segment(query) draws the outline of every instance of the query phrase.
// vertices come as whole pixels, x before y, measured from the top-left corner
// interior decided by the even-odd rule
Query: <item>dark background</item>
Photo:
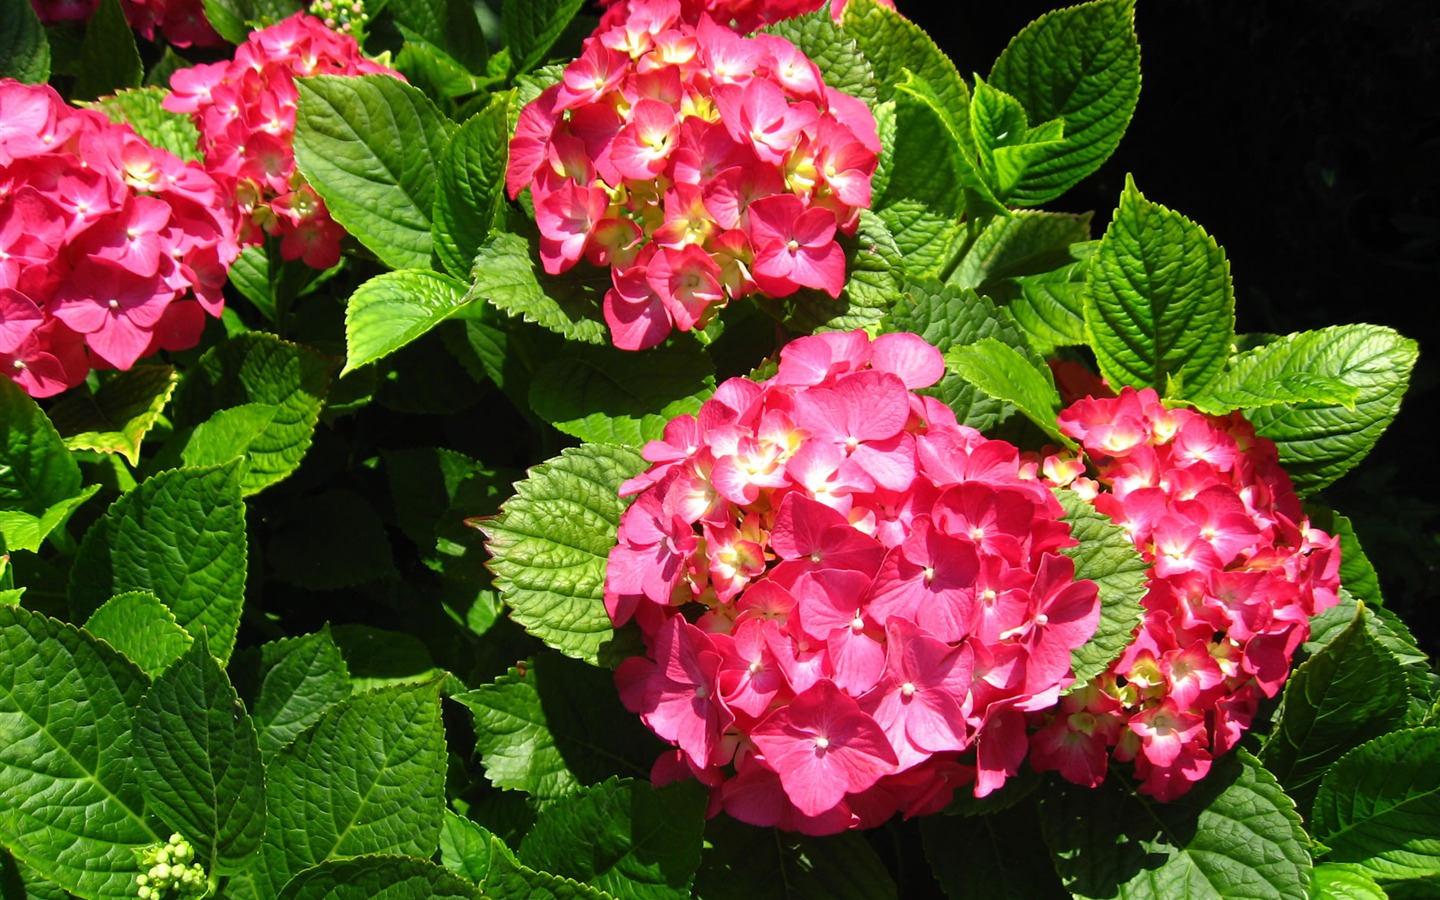
[[[1359,321],[1390,326],[1420,342],[1421,356],[1398,419],[1364,463],[1316,498],[1351,517],[1366,551],[1380,572],[1386,605],[1401,614],[1433,656],[1440,651],[1440,443],[1436,403],[1440,368],[1440,320],[1436,279],[1440,268],[1440,6],[1426,0],[1139,0],[1135,19],[1142,57],[1142,90],[1134,119],[1115,156],[1098,172],[1047,208],[1096,212],[1096,236],[1109,220],[1128,171],[1146,196],[1198,221],[1225,248],[1232,267],[1239,331],[1285,333]],[[898,8],[933,36],[965,75],[985,74],[1011,37],[1030,21],[1064,2],[921,3],[898,0]]]

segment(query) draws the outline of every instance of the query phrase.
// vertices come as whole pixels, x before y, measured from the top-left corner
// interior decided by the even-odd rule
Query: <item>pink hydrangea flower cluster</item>
[[[238,250],[219,186],[201,167],[147,144],[127,126],[114,124],[102,112],[69,107],[51,87],[0,80],[0,369],[34,397],[50,396],[82,382],[92,367],[129,369],[138,359],[160,349],[180,350],[197,344],[207,314],[218,317],[223,305],[221,289]]]
[[[323,75],[399,74],[362,56],[355,38],[331,31],[319,19],[301,12],[271,26],[251,33],[231,61],[200,65],[176,71],[171,78],[171,93],[163,104],[168,111],[190,114],[201,135],[200,146],[208,170],[229,190],[242,245],[259,244],[265,235],[280,236],[280,253],[285,260],[302,259],[308,266],[323,269],[338,263],[344,229],[332,219],[325,204],[295,169],[293,145],[298,93],[294,79],[301,76]]]
[[[1250,724],[1262,697],[1274,697],[1286,679],[1294,652],[1309,636],[1309,617],[1338,603],[1338,540],[1310,526],[1271,441],[1259,437],[1238,412],[1222,417],[1162,405],[1154,390],[1125,388],[1118,397],[1080,399],[1059,415],[1060,430],[1079,441],[1099,480],[1077,475],[1085,469],[1081,460],[1050,461],[1052,477],[1077,489],[1127,532],[1150,566],[1142,620],[1129,647],[1104,675],[1065,697],[1048,723],[1032,736],[1031,761],[1036,768],[1059,771],[1069,781],[1093,787],[1105,779],[1107,756],[1134,764],[1141,791],[1166,801],[1181,795],[1207,772],[1213,759],[1233,748]]]
[[[833,17],[838,23],[848,0],[680,0],[682,20],[696,25],[704,15],[742,34],[746,34],[770,24],[809,13],[828,6]],[[636,9],[652,4],[655,0],[600,0],[600,6],[605,9],[597,31],[602,31],[623,23]],[[893,8],[893,0],[878,0],[882,5]]]
[[[158,33],[176,47],[215,47],[226,43],[205,18],[202,0],[120,0],[128,24],[147,40],[154,40]],[[64,22],[88,22],[98,8],[99,0],[30,0],[41,22],[48,25]]]
[[[783,348],[776,376],[762,383],[736,378],[723,383],[695,416],[679,416],[643,452],[652,467],[621,486],[621,495],[637,495],[620,522],[618,543],[609,556],[604,600],[615,624],[637,621],[649,653],[624,661],[615,674],[623,703],[676,749],[656,763],[656,782],[693,775],[712,788],[712,812],[723,809],[742,821],[817,834],[879,824],[897,812],[912,816],[940,809],[963,784],[983,797],[1017,772],[1026,752],[1026,714],[1051,707],[1071,680],[1071,651],[1091,638],[1100,614],[1096,584],[1075,580],[1074,563],[1058,551],[1074,544],[1056,498],[1021,462],[1017,448],[958,423],[948,406],[915,393],[943,375],[942,355],[916,335],[853,332],[802,337]]]
[[[744,38],[704,17],[697,26],[681,21],[679,0],[648,3],[620,25],[587,39],[581,56],[566,67],[563,79],[523,109],[511,147],[506,189],[513,198],[531,188],[545,271],[558,275],[583,259],[612,269],[613,286],[604,297],[604,314],[616,347],[639,350],[660,344],[674,328],[685,331],[703,326],[727,300],[758,291],[780,298],[808,286],[838,297],[845,280],[845,256],[834,235],[855,232],[859,210],[871,203],[871,181],[880,148],[873,117],[865,103],[826,86],[816,66],[790,42],[768,34]]]

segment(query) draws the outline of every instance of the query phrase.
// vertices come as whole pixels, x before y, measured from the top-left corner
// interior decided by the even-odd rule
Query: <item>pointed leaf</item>
[[[945,356],[946,367],[986,394],[1013,404],[1048,435],[1067,445],[1074,444],[1058,430],[1056,419],[1060,406],[1060,397],[1048,368],[1038,366],[1013,347],[994,338],[984,338],[966,345],[952,348]]]
[[[1084,315],[1085,279],[1089,260],[1098,244],[1095,240],[1071,244],[1067,249],[1073,261],[1044,273],[1016,277],[1013,282],[1019,289],[1019,295],[1011,298],[1007,308],[1019,328],[1027,335],[1030,344],[1042,357],[1049,358],[1061,347],[1081,346],[1087,343]]]
[[[58,432],[34,400],[9,378],[0,379],[0,511],[20,511],[39,517],[55,504],[79,495],[81,488],[81,473],[78,465],[65,446]],[[15,547],[15,543],[7,539],[8,546]]]
[[[512,93],[497,95],[483,111],[466,120],[453,135],[439,161],[437,175],[439,180],[432,225],[436,252],[448,272],[455,277],[468,280],[478,250],[487,236],[504,196],[505,172],[508,158],[509,120]]]
[[[582,784],[568,767],[558,748],[541,703],[534,673],[527,668],[524,673],[514,668],[493,683],[453,697],[472,711],[476,735],[476,753],[489,781],[498,789],[523,791],[540,805],[575,792]]]
[[[466,298],[483,300],[512,315],[540,325],[573,341],[608,345],[608,331],[600,312],[604,293],[611,288],[611,280],[608,271],[582,264],[559,276],[551,276],[545,273],[529,242],[521,235],[509,233],[492,233],[479,248],[472,272],[472,285]]]
[[[1188,398],[1191,405],[1204,412],[1216,415],[1225,415],[1234,410],[1309,403],[1344,406],[1353,409],[1359,395],[1358,388],[1339,379],[1300,372],[1287,373],[1274,379],[1259,382],[1240,379],[1232,368],[1208,387],[1203,396]]]
[[[501,11],[501,35],[503,44],[508,47],[513,60],[512,72],[527,73],[545,60],[550,49],[583,4],[583,0],[503,0]]]
[[[1072,490],[1058,489],[1053,491],[1065,509],[1065,521],[1070,525],[1071,533],[1081,544],[1059,551],[1075,560],[1075,580],[1090,579],[1100,588],[1101,614],[1094,637],[1072,652],[1073,688],[1079,688],[1104,671],[1126,648],[1144,612],[1141,602],[1147,593],[1150,568],[1125,531]]]
[[[349,298],[346,313],[346,335],[347,357],[341,376],[388,355],[419,337],[455,313],[469,301],[464,283],[430,269],[410,269],[384,273],[365,282]]]
[[[499,838],[491,836],[490,862],[482,888],[487,900],[612,900],[611,895],[602,890],[559,875],[535,870],[520,863]]]
[[[117,595],[106,602],[89,617],[84,626],[86,631],[109,644],[153,678],[159,675],[181,656],[191,644],[192,638],[176,621],[172,612],[153,594],[142,591],[133,591]]]
[[[1362,869],[1354,865],[1337,863],[1326,863],[1314,867],[1311,894],[1312,900],[1387,900],[1387,893]]]
[[[99,490],[100,484],[91,484],[81,489],[79,494],[56,503],[37,516],[21,511],[0,511],[0,535],[10,549],[38,552],[43,541],[49,534],[64,523],[75,510]]]
[[[280,891],[279,900],[432,900],[483,900],[478,887],[435,863],[411,857],[391,855],[365,855],[347,859],[327,861],[296,876]]]
[[[904,69],[913,72],[930,85],[941,105],[957,122],[965,119],[970,98],[969,91],[954,64],[925,32],[895,9],[870,0],[853,0],[845,5],[842,22],[843,30],[857,45],[874,70],[879,101],[894,100],[895,87],[904,79]]]
[[[970,288],[997,298],[1015,291],[1007,289],[1009,280],[1048,273],[1071,264],[1075,258],[1071,250],[1075,244],[1087,241],[1090,236],[1090,214],[1079,214],[1018,211],[1011,216],[992,220],[974,241],[948,279],[949,283]]]
[[[51,50],[44,30],[33,7],[27,0],[0,0],[0,77],[9,77],[26,84],[44,84],[50,76]]]
[[[144,437],[154,426],[179,381],[172,366],[140,365],[106,380],[95,393],[71,391],[50,410],[50,417],[69,448],[121,454],[133,466],[138,465],[140,446]]]
[[[249,705],[258,731],[258,745],[267,762],[279,750],[312,725],[331,707],[347,698],[351,692],[350,677],[344,660],[327,627],[319,632],[293,638],[286,638],[261,645],[255,692]]]
[[[80,66],[70,95],[72,100],[92,100],[125,88],[134,88],[141,85],[143,77],[143,66],[135,40],[119,0],[101,0],[87,24],[80,54]]]
[[[483,882],[489,867],[491,833],[473,821],[446,809],[440,839],[440,849],[441,863],[448,869],[477,884]]]
[[[442,51],[472,72],[478,74],[484,73],[487,56],[485,36],[480,27],[473,5],[465,0],[390,0],[384,8],[399,26]]]
[[[280,407],[273,404],[247,403],[217,411],[207,420],[198,424],[186,436],[183,432],[176,434],[176,440],[183,440],[183,444],[176,447],[179,457],[176,463],[183,466],[198,466],[217,465],[239,459],[242,473],[248,468],[248,456],[250,449],[265,433],[280,412]]]

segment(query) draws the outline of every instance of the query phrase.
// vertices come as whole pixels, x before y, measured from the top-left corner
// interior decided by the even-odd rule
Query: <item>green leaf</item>
[[[430,861],[397,855],[368,855],[339,860],[331,860],[304,871],[291,880],[279,894],[279,900],[431,900],[482,900],[482,894],[477,886]]]
[[[312,269],[301,260],[284,261],[279,254],[279,242],[272,239],[265,243],[244,248],[229,269],[229,284],[236,288],[270,322],[274,322],[281,299],[289,302],[304,295],[333,276],[345,264],[343,260],[329,270]]]
[[[398,685],[354,695],[328,709],[316,723],[273,756],[266,766],[267,820],[260,880],[269,882],[271,896],[296,873],[329,860],[368,854],[402,854],[428,858],[437,848],[444,807],[445,746],[436,680],[425,684]]]
[[[1260,384],[1278,381],[1299,372],[1338,381],[1358,391],[1352,405],[1333,403],[1282,403],[1245,411],[1258,433],[1276,442],[1282,463],[1302,496],[1326,487],[1361,462],[1396,415],[1419,351],[1416,343],[1385,327],[1370,325],[1347,325],[1289,335],[1232,358],[1224,379],[1228,383]]]
[[[514,62],[510,70],[515,73],[527,73],[546,59],[548,52],[583,4],[583,0],[503,0],[501,8],[501,42],[508,48]]]
[[[1046,358],[1052,357],[1060,347],[1079,346],[1087,343],[1084,315],[1085,279],[1089,260],[1098,244],[1095,240],[1071,244],[1067,249],[1070,256],[1075,261],[1039,274],[1018,276],[1011,281],[1019,287],[1019,295],[1011,298],[1006,308],[1038,354]]]
[[[1403,722],[1408,702],[1405,674],[1400,664],[1370,634],[1358,609],[1349,627],[1294,671],[1285,687],[1280,720],[1259,755],[1303,811],[1309,807],[1324,771],[1341,755],[1370,738],[1383,734]]]
[[[614,633],[602,599],[609,550],[615,545],[620,517],[629,503],[616,495],[620,483],[644,469],[644,460],[632,450],[617,445],[586,445],[563,451],[561,455],[531,469],[526,480],[516,485],[517,494],[504,504],[500,515],[476,524],[486,534],[496,586],[516,622],[549,645],[573,657],[595,663]]]
[[[540,325],[573,341],[608,345],[608,329],[601,316],[601,299],[612,283],[608,271],[587,265],[580,265],[556,277],[546,274],[526,237],[511,233],[492,233],[478,250],[472,273],[472,285],[466,299],[481,299],[512,315]]]
[[[39,517],[55,504],[74,497],[82,491],[80,468],[62,441],[60,435],[40,407],[13,380],[0,378],[0,511],[21,511]],[[13,548],[17,545],[7,538],[7,545]]]
[[[440,851],[441,863],[448,869],[477,884],[483,882],[489,867],[490,859],[490,842],[493,836],[488,830],[467,818],[447,809],[445,813],[440,838]]]
[[[482,888],[487,900],[611,900],[611,895],[597,888],[577,882],[572,879],[550,873],[537,871],[520,863],[499,838],[491,836],[490,862]]]
[[[296,165],[328,207],[334,219],[393,269],[430,269],[433,246],[430,215],[435,201],[437,165],[455,127],[421,91],[389,75],[319,76],[295,79],[299,95],[294,142]]]
[[[0,511],[0,536],[11,549],[38,552],[43,541],[52,531],[64,524],[70,514],[100,489],[100,484],[91,484],[82,489],[78,495],[58,502],[37,516],[21,511]]]
[[[71,391],[50,409],[50,416],[68,448],[121,454],[133,466],[138,465],[141,442],[155,424],[179,381],[173,366],[139,365],[105,380],[97,391]]]
[[[931,85],[919,76],[907,71],[895,94],[892,123],[882,132],[882,154],[887,172],[875,188],[873,210],[895,237],[896,244],[913,274],[937,275],[954,254],[965,232],[964,217],[968,196],[964,188],[973,172],[966,159],[957,128]],[[975,179],[971,190],[992,201],[984,184]],[[998,204],[991,203],[987,211],[998,211]]]
[[[1086,324],[1101,372],[1112,386],[1152,387],[1164,396],[1169,380],[1180,379],[1187,395],[1200,393],[1220,374],[1234,341],[1234,302],[1228,264],[1223,251],[1200,226],[1163,206],[1147,201],[1128,176],[1117,210],[1090,262],[1085,308]]]
[[[871,0],[853,0],[845,5],[842,22],[843,31],[854,40],[874,70],[878,99],[883,102],[895,99],[895,87],[904,79],[906,70],[920,77],[930,86],[941,107],[954,121],[966,121],[970,93],[952,61],[922,29],[894,9]]]
[[[252,332],[234,337],[206,352],[177,390],[172,413],[176,429],[195,426],[211,418],[216,411],[251,403],[278,406],[278,411],[266,429],[248,447],[241,487],[247,496],[287,478],[299,465],[310,445],[330,379],[331,361],[311,348],[287,342],[267,333]]]
[[[193,639],[177,622],[173,614],[154,594],[142,591],[133,591],[114,596],[95,611],[84,624],[85,631],[109,644],[153,678],[159,675],[184,653]]]
[[[534,672],[527,666],[524,672],[514,668],[494,682],[453,698],[470,709],[474,720],[476,736],[476,752],[488,780],[498,789],[523,791],[541,805],[575,792],[582,784],[569,768],[557,745],[541,702]]]
[[[900,896],[897,887],[870,843],[855,831],[819,838],[746,825],[722,815],[708,821],[705,834],[708,845],[696,878],[695,895],[710,900],[883,900]]]
[[[196,466],[219,465],[239,458],[242,477],[247,468],[249,450],[272,424],[280,408],[274,404],[247,403],[217,411],[207,420],[177,434],[175,440],[184,442],[174,447],[179,456],[176,465]]]
[[[1037,365],[1015,348],[995,338],[987,337],[965,345],[953,348],[944,355],[947,368],[990,396],[1013,404],[1048,435],[1064,445],[1073,446],[1073,442],[1059,431],[1055,420],[1060,407],[1060,397],[1048,368]]]
[[[508,157],[509,116],[514,93],[497,94],[484,110],[466,120],[454,134],[440,158],[437,173],[439,183],[435,201],[432,228],[436,252],[448,272],[457,278],[469,279],[476,254],[487,236],[504,197],[505,175]]]
[[[1091,215],[1019,211],[1008,217],[994,219],[980,233],[961,259],[947,281],[958,286],[974,288],[977,292],[996,297],[1015,292],[1006,283],[1020,277],[1044,274],[1074,264],[1072,245],[1089,240]]]
[[[1314,804],[1311,826],[1315,840],[1327,847],[1326,861],[1355,864],[1379,881],[1399,881],[1440,876],[1440,833],[1434,825],[1440,818],[1440,728],[1431,727],[1392,732],[1369,741],[1342,757],[1324,776]]]
[[[644,782],[611,779],[559,800],[543,809],[519,848],[518,857],[525,865],[585,882],[626,900],[687,900],[700,855],[708,793],[696,782],[679,782],[657,789]]]
[[[276,513],[273,533],[266,549],[266,557],[278,576],[288,582],[312,590],[334,590],[394,576],[395,571],[390,542],[382,520],[369,499],[354,491],[336,488],[295,499]]]
[[[260,646],[256,687],[249,705],[258,733],[258,746],[267,763],[274,754],[317,721],[325,712],[351,695],[350,676],[341,652],[332,640],[328,626],[319,632],[293,638],[284,638]]]
[[[1236,409],[1256,409],[1273,406],[1312,403],[1344,406],[1353,409],[1359,394],[1358,389],[1338,379],[1301,372],[1285,373],[1274,379],[1260,382],[1239,380],[1233,369],[1221,375],[1219,380],[1208,387],[1203,396],[1188,398],[1188,402],[1200,411],[1216,415],[1225,415]]]
[[[788,40],[819,68],[824,83],[828,87],[864,101],[873,108],[877,101],[876,78],[868,59],[862,54],[855,40],[842,29],[826,7],[803,15],[785,19],[767,26],[763,31],[780,36]]]
[[[530,404],[535,413],[561,431],[588,442],[622,444],[638,450],[648,441],[662,438],[666,423],[680,414],[695,414],[714,389],[714,365],[693,341],[672,343],[638,353],[610,348],[574,347],[571,354],[540,365],[530,389]]]
[[[0,77],[10,77],[27,84],[44,84],[50,76],[51,51],[47,37],[34,9],[27,0],[0,0]]]
[[[927,859],[936,878],[951,900],[1050,900],[1068,897],[1054,871],[1040,835],[1038,818],[1032,803],[980,816],[929,816],[922,820],[920,827]]]
[[[170,112],[161,106],[169,91],[161,87],[154,86],[122,90],[97,102],[96,106],[114,122],[130,125],[138,135],[154,146],[172,153],[182,160],[201,160],[203,155],[199,149],[200,134],[188,114]]]
[[[279,22],[301,9],[302,5],[294,0],[202,0],[206,18],[219,34],[229,42],[237,45],[245,43],[251,23],[263,26]]]
[[[816,289],[802,288],[793,295],[779,302],[777,309],[782,311],[785,326],[795,332],[840,331],[874,327],[900,294],[906,262],[884,221],[869,210],[860,210],[858,230],[853,237],[837,235],[838,243],[845,252],[847,279],[838,299]],[[767,311],[772,311],[770,301],[761,300]]]
[[[93,100],[125,88],[140,87],[143,79],[143,66],[135,40],[119,0],[101,0],[87,25],[80,53],[80,65],[71,93],[71,100]]]
[[[425,643],[413,634],[357,624],[342,624],[334,627],[331,632],[334,641],[343,654],[351,679],[352,690],[357,691],[409,682],[429,681],[446,673],[436,667]]]
[[[1307,504],[1305,511],[1311,521],[1312,526],[1338,538],[1340,543],[1340,577],[1342,586],[1352,595],[1364,601],[1368,608],[1383,605],[1379,576],[1364,550],[1349,518],[1331,509]]]
[[[1039,146],[1009,200],[1019,205],[1034,207],[1057,197],[1099,168],[1117,146],[1134,112],[1140,89],[1139,49],[1133,26],[1134,0],[1099,0],[1048,13],[1026,27],[1014,38],[994,64],[989,81],[995,87],[1019,99],[1032,123],[1060,119],[1064,122],[1064,140]]]
[[[1421,724],[1429,711],[1437,686],[1428,655],[1423,651],[1402,621],[1384,608],[1365,605],[1363,611],[1365,626],[1369,636],[1399,664],[1405,674],[1409,701],[1406,716],[1407,724]],[[1360,603],[1343,586],[1340,592],[1340,603],[1311,618],[1311,637],[1301,648],[1308,657],[1317,654],[1347,630],[1360,612]]]
[[[1169,900],[1218,897],[1285,898],[1305,900],[1311,865],[1305,835],[1292,803],[1272,777],[1247,752],[1237,750],[1215,762],[1207,776],[1180,797],[1165,804],[1135,792],[1114,769],[1100,788],[1092,789],[1057,781],[1040,797],[1041,826],[1061,880],[1075,897],[1133,900]]]
[[[455,58],[407,27],[395,24],[404,42],[390,65],[404,76],[409,83],[419,88],[429,96],[438,100],[454,100],[482,92],[492,80],[474,74]],[[442,237],[437,231],[435,236],[437,241]],[[482,38],[480,46],[485,46]]]
[[[0,732],[6,736],[0,743],[0,840],[19,860],[72,893],[92,898],[132,898],[136,849],[163,840],[144,806],[133,754],[131,718],[145,690],[146,675],[106,645],[74,627],[15,606],[0,606]]]
[[[254,725],[220,664],[209,652],[203,633],[175,664],[155,679],[136,714],[134,731],[141,788],[149,807],[171,830],[184,835],[196,849],[196,860],[209,872],[241,871],[259,847],[265,823],[265,783]]]
[[[1060,489],[1053,491],[1065,509],[1065,520],[1070,525],[1071,533],[1081,544],[1059,551],[1075,560],[1075,580],[1088,579],[1096,582],[1100,590],[1101,614],[1094,637],[1072,652],[1073,687],[1079,688],[1104,671],[1125,650],[1144,613],[1141,602],[1147,592],[1149,565],[1136,549],[1125,531],[1072,490]]]
[[[1362,869],[1353,865],[1337,863],[1326,863],[1315,866],[1312,874],[1311,900],[1386,900],[1388,894]]]
[[[247,553],[244,504],[240,497],[236,465],[205,469],[178,469],[161,473],[145,481],[113,503],[105,515],[92,526],[80,544],[70,576],[69,599],[77,618],[87,617],[114,595],[131,591],[150,591],[163,601],[186,631],[194,635],[206,629],[217,657],[227,660],[234,646],[244,595]]]
[[[388,0],[384,8],[401,28],[438,49],[475,74],[484,74],[487,58],[486,41],[472,4],[463,0]],[[409,35],[405,36],[407,45],[414,39]]]
[[[349,298],[346,313],[346,335],[347,359],[342,375],[389,355],[417,338],[455,313],[469,301],[464,283],[443,274],[426,269],[412,269],[384,273],[363,283]]]
[[[970,127],[975,143],[978,162],[996,197],[1003,201],[1012,193],[1032,162],[1041,158],[1047,149],[1061,141],[1063,134],[1063,122],[1055,119],[1031,128],[1025,110],[1015,98],[977,77],[970,110]]]

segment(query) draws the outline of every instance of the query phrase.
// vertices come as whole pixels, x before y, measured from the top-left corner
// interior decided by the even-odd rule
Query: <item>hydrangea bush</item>
[[[258,2],[68,7],[0,0],[0,488],[0,859],[6,896],[305,898],[704,898],[1426,896],[1440,886],[1438,685],[1428,656],[1386,603],[1358,535],[1324,490],[1358,466],[1401,408],[1417,345],[1386,327],[1350,324],[1285,335],[1239,334],[1226,254],[1202,227],[1126,181],[1103,228],[1066,209],[1065,193],[1105,165],[1135,111],[1141,78],[1132,1],[1094,0],[1047,14],[1019,33],[985,75],[964,76],[926,33],[888,3],[620,1],[585,12],[577,0]]]

